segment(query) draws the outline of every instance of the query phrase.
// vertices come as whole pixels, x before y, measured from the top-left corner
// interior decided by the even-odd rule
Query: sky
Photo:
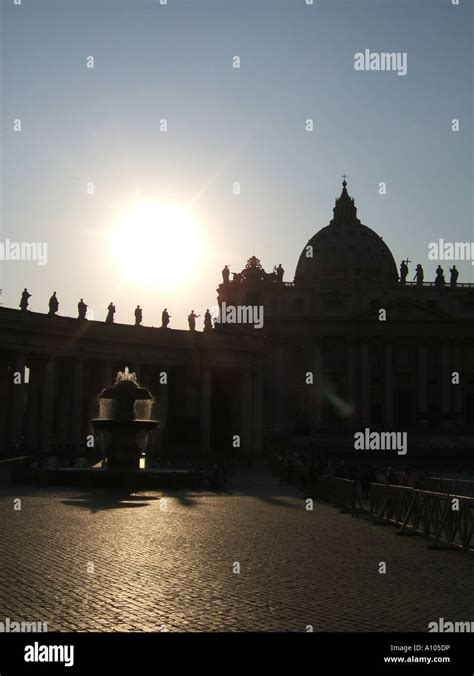
[[[1,0],[1,90],[0,241],[47,242],[47,265],[26,261],[0,261],[0,283],[3,306],[17,307],[24,286],[31,292],[30,309],[46,313],[51,293],[57,291],[60,315],[77,316],[77,301],[83,297],[95,319],[105,319],[108,303],[115,302],[117,322],[132,323],[135,305],[142,305],[144,325],[159,326],[165,305],[172,317],[170,327],[185,328],[191,308],[201,315],[214,303],[223,265],[240,272],[249,256],[257,255],[268,272],[281,262],[287,281],[292,281],[298,257],[308,239],[329,222],[344,172],[361,221],[383,236],[397,261],[411,259],[409,280],[418,261],[425,267],[425,280],[433,279],[437,262],[427,260],[431,241],[474,241],[473,223],[472,44],[472,3],[464,0],[457,6],[450,0],[315,0],[312,6],[301,0],[167,0],[58,0]],[[354,54],[366,51],[407,53],[407,75],[390,71],[355,71]],[[470,262],[459,262],[460,282],[474,282],[474,268]],[[451,131],[454,117],[460,120],[460,131]],[[306,120],[313,119],[314,131],[306,131]],[[387,194],[380,195],[379,183],[386,182]]]

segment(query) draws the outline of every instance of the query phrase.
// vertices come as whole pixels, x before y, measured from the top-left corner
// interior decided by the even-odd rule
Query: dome
[[[365,286],[380,285],[385,286],[394,284],[398,279],[398,274],[396,264],[389,248],[378,234],[360,222],[354,202],[347,192],[347,184],[344,179],[342,192],[333,209],[334,216],[329,225],[321,229],[310,239],[300,255],[295,275],[295,285],[318,285],[322,283],[339,284],[356,284]]]

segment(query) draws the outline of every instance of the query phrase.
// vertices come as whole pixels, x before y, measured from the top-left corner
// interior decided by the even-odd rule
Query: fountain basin
[[[107,459],[105,465],[106,468],[113,468],[123,470],[129,470],[138,469],[141,455],[143,450],[137,442],[138,435],[144,434],[148,436],[152,432],[157,428],[159,422],[154,420],[138,419],[128,421],[111,419],[106,419],[98,418],[91,421],[94,430],[98,435],[101,441]],[[143,446],[146,447],[147,443],[147,439],[143,439]]]

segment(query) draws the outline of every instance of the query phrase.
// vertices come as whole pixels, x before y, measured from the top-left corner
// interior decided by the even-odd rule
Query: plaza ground
[[[306,511],[303,494],[290,487],[283,487],[263,468],[235,477],[227,494],[147,491],[129,495],[97,490],[92,494],[77,490],[52,488],[2,487],[0,497],[1,548],[0,557],[0,620],[47,622],[50,631],[306,631],[309,624],[316,631],[426,631],[431,621],[468,621],[473,619],[472,582],[473,556],[458,551],[431,551],[425,538],[396,536],[394,527],[374,526],[368,518],[353,518],[328,505],[314,502],[314,511]],[[379,562],[385,561],[387,574],[379,574]],[[14,498],[21,498],[21,511],[14,510]]]

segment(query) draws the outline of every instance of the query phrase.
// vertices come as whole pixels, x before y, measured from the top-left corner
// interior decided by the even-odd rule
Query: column
[[[274,363],[272,383],[274,384],[273,389],[273,397],[274,405],[273,418],[274,430],[281,431],[285,431],[288,426],[288,360],[285,353],[285,349],[283,345],[276,345],[274,349]]]
[[[11,373],[5,352],[3,355],[0,355],[0,436],[1,454],[6,457],[10,457],[9,418],[9,409],[11,378]]]
[[[360,421],[362,425],[370,425],[370,379],[369,352],[368,343],[364,340],[360,346]]]
[[[16,355],[13,364],[13,368],[11,384],[12,390],[11,416],[10,421],[10,440],[14,451],[19,450],[23,436],[23,429],[25,414],[25,369],[26,363],[24,355]]]
[[[169,401],[168,394],[169,390],[168,389],[169,386],[168,383],[159,383],[159,414],[160,428],[163,434],[163,439],[162,440],[163,446],[166,442],[166,436],[168,412],[168,405]]]
[[[418,393],[417,404],[419,417],[426,418],[428,411],[428,399],[427,376],[427,363],[426,346],[422,344],[418,346]]]
[[[42,396],[42,370],[40,360],[36,357],[30,357],[28,361],[29,375],[29,380],[27,388],[27,402],[26,425],[26,431],[25,435],[27,444],[29,451],[37,452],[40,435],[40,411]]]
[[[160,371],[166,371],[169,380],[169,372],[165,369],[159,369],[155,377],[157,378],[158,384],[156,388],[157,394],[157,416],[159,423],[155,437],[155,440],[150,459],[147,463],[151,468],[158,458],[158,457],[162,457],[166,448],[167,442],[167,428],[168,406],[168,383],[160,383],[159,375]]]
[[[99,410],[99,403],[98,396],[104,388],[102,373],[101,362],[95,359],[88,359],[83,362],[81,390],[83,404],[82,407],[81,428],[80,443],[86,442],[86,437],[94,433],[91,420],[97,417]]]
[[[441,350],[441,363],[442,371],[441,382],[442,392],[441,394],[442,414],[448,414],[451,410],[451,379],[450,362],[449,345],[443,342]]]
[[[313,380],[312,414],[312,426],[317,429],[322,427],[324,419],[324,397],[323,388],[324,384],[323,379],[323,371],[322,362],[321,345],[318,340],[313,346],[312,362]],[[303,378],[305,374],[301,374]]]
[[[453,360],[452,371],[455,371],[459,373],[459,384],[451,384],[453,392],[453,410],[456,416],[456,420],[459,426],[462,427],[462,416],[463,412],[462,395],[464,384],[463,380],[462,353],[459,343],[454,346],[453,355]]]
[[[253,400],[253,438],[252,449],[254,453],[260,454],[262,450],[263,436],[263,371],[258,371],[254,373],[253,382],[253,391],[254,395]]]
[[[252,391],[253,387],[252,371],[247,370],[242,373],[241,388],[241,410],[242,414],[241,437],[241,449],[245,452],[252,450],[252,429],[253,407],[253,395]]]
[[[71,442],[75,450],[79,449],[82,439],[83,401],[83,371],[84,365],[82,359],[78,359],[74,361],[73,370],[72,397],[71,424]]]
[[[202,450],[208,450],[210,447],[210,436],[211,414],[211,372],[209,368],[204,368],[201,373],[201,391],[200,414],[200,445]]]
[[[389,428],[393,427],[394,419],[394,395],[393,386],[394,388],[393,379],[393,348],[391,343],[386,343],[384,346],[384,424]]]
[[[350,416],[348,416],[347,423],[347,427],[352,427],[358,418],[358,411],[357,392],[356,381],[357,377],[356,368],[356,346],[352,340],[350,340],[347,345],[347,403],[351,408],[352,412]]]
[[[51,439],[54,409],[54,386],[55,362],[53,357],[46,357],[43,366],[42,400],[41,415],[41,451],[48,452],[51,446]]]
[[[107,361],[103,363],[103,387],[105,388],[114,385],[115,380],[118,369],[114,369],[114,365],[112,361]]]
[[[70,413],[71,406],[70,403],[72,395],[71,388],[71,368],[67,359],[58,359],[56,363],[56,367],[58,371],[57,385],[58,389],[58,397],[56,414],[57,416],[57,424],[56,426],[58,443],[63,447],[71,442],[71,425],[72,423]]]

